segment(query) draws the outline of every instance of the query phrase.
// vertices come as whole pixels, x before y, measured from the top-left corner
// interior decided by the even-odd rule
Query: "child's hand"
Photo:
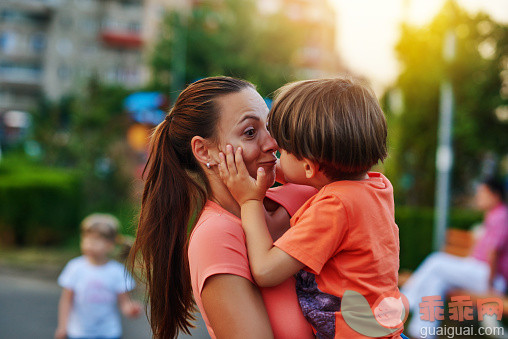
[[[137,318],[141,314],[142,308],[141,304],[135,301],[131,301],[122,306],[122,310],[121,310],[124,315],[125,316],[129,318]]]
[[[55,332],[54,338],[57,339],[66,339],[67,337],[67,333],[66,328],[62,328],[58,327]]]
[[[231,145],[226,145],[226,156],[222,152],[219,154],[220,160],[219,169],[219,173],[222,179],[237,202],[241,205],[250,200],[255,200],[262,201],[265,197],[268,184],[265,171],[262,167],[258,168],[257,175],[257,179],[252,178],[249,174],[243,160],[241,147],[237,147],[236,154],[233,154],[233,149]]]

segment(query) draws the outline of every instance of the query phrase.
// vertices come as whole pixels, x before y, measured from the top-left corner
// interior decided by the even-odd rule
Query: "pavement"
[[[45,275],[34,272],[0,267],[0,339],[49,339],[53,338],[57,322],[58,303],[61,290],[57,284],[54,275]],[[152,337],[149,325],[145,313],[135,320],[123,318],[123,339],[148,339]],[[191,338],[201,339],[209,338],[204,322],[201,316],[197,314],[197,327],[192,330],[190,335],[180,335],[178,339]]]

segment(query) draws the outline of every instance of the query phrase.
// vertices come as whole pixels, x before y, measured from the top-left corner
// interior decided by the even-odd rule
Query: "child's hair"
[[[279,89],[268,119],[268,129],[281,148],[300,159],[305,158],[317,162],[326,176],[333,180],[348,179],[353,178],[367,171],[379,161],[383,161],[387,155],[386,139],[387,135],[387,128],[384,114],[372,90],[365,84],[359,80],[351,77],[341,77],[337,78],[300,81],[288,84]]]
[[[81,234],[84,235],[91,233],[97,234],[112,242],[116,242],[120,223],[117,218],[109,214],[95,213],[86,217],[81,223]]]

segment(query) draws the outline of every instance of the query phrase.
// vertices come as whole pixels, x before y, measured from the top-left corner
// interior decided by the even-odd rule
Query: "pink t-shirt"
[[[241,219],[225,210],[220,205],[208,200],[190,238],[188,251],[192,286],[195,300],[201,312],[209,333],[212,338],[216,337],[205,313],[201,298],[202,289],[207,278],[216,274],[233,274],[244,278],[255,284],[254,280],[251,274],[248,260],[245,236],[241,224]],[[275,338],[314,338],[312,330],[302,313],[297,298],[295,288],[295,281],[293,277],[278,286],[260,289]],[[305,201],[318,191],[311,187],[289,184],[281,186],[268,190],[266,196],[284,207],[290,215],[294,214]]]
[[[489,256],[491,251],[495,250],[499,251],[498,260],[498,273],[502,274],[505,279],[508,280],[508,208],[505,204],[500,204],[488,212],[485,218],[484,225],[485,230],[483,236],[479,239],[472,252],[472,258],[489,263]]]

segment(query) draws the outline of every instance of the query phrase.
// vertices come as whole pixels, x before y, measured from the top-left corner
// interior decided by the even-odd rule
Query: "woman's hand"
[[[236,154],[233,153],[233,147],[227,144],[225,156],[222,152],[219,155],[220,160],[219,167],[219,173],[221,178],[226,185],[233,196],[240,206],[250,200],[262,201],[265,197],[268,186],[267,176],[265,171],[261,166],[257,171],[257,178],[255,179],[250,176],[243,160],[241,147],[237,147]]]

